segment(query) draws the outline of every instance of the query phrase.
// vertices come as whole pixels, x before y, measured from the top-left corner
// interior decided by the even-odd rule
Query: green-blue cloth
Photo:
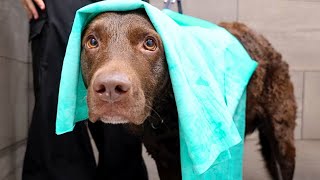
[[[162,38],[179,116],[180,140],[182,172],[183,179],[242,179],[242,159],[245,112],[245,88],[257,64],[252,60],[238,40],[224,29],[214,24],[188,16],[180,15],[169,10],[161,11],[151,5],[138,0],[106,0],[83,7],[77,11],[66,51],[61,78],[56,125],[56,133],[61,134],[73,130],[75,123],[88,118],[88,110],[86,102],[86,90],[82,79],[80,67],[81,33],[86,24],[99,13],[110,11],[126,11],[144,8],[156,30]]]

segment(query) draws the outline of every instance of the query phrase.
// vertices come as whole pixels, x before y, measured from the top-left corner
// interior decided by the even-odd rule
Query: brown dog
[[[148,151],[156,162],[160,178],[165,180],[174,179],[181,179],[180,165],[178,123],[177,112],[161,39],[143,11],[138,10],[129,12],[114,12],[104,13],[96,17],[83,31],[81,61],[84,79],[88,89],[89,118],[93,122],[100,120],[106,123],[127,123],[142,129],[142,139]],[[294,97],[293,88],[288,72],[288,65],[282,59],[281,55],[273,49],[269,42],[263,37],[255,33],[243,24],[237,23],[221,23],[221,25],[238,38],[252,57],[260,64],[251,79],[247,89],[247,103],[246,134],[252,133],[255,129],[259,130],[262,153],[268,170],[273,179],[289,180],[293,178],[295,163],[294,131],[296,115],[296,105]]]

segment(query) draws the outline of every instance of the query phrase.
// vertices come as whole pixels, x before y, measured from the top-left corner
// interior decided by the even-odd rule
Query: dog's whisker
[[[164,124],[167,129],[169,129],[169,128],[166,124],[166,123],[162,117],[160,115],[155,109],[148,105],[145,105],[149,108],[150,108],[151,111],[154,112],[155,116],[156,114],[160,120],[160,124]],[[150,121],[149,119],[149,121],[151,124],[154,129],[157,129],[159,127],[154,127],[153,123],[151,122]]]

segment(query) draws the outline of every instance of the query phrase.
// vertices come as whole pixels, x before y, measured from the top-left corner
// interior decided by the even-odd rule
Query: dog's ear
[[[149,3],[149,0],[142,0],[145,2]]]

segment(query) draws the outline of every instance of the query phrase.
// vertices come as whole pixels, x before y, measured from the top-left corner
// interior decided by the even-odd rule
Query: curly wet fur
[[[250,134],[257,129],[259,133],[262,154],[265,160],[267,169],[273,179],[291,180],[293,177],[295,163],[294,131],[296,115],[296,103],[294,97],[293,86],[290,80],[288,65],[264,37],[254,32],[242,23],[221,23],[220,25],[225,28],[236,37],[238,38],[253,59],[257,61],[259,65],[252,77],[247,88],[246,134]],[[157,90],[145,98],[151,98],[153,104],[149,107],[151,115],[144,122],[142,126],[128,125],[130,129],[141,135],[142,140],[151,156],[155,159],[160,178],[166,180],[171,180],[181,179],[178,117],[172,89],[169,79],[168,71],[165,63],[160,63],[161,67],[167,72],[159,74],[150,74],[148,70],[142,68],[149,67],[138,65],[142,58],[136,54],[135,61],[128,59],[128,65],[133,70],[140,73],[140,78],[144,78],[145,85],[141,87],[146,92]],[[107,52],[116,53],[118,49],[109,49],[109,51],[103,51],[104,55],[102,57],[102,51],[94,54],[82,53],[82,65],[85,65],[89,59],[96,63],[98,68],[109,65],[105,62],[111,61]],[[91,23],[87,29],[104,28],[111,28],[116,25],[119,20],[124,24],[127,20],[119,14],[100,15],[99,18],[111,18],[115,20],[110,24],[106,23],[109,21],[103,21],[99,24],[95,23]],[[127,44],[123,34],[127,33],[131,42],[136,41],[136,36],[132,36],[135,32],[129,29],[130,26],[118,26],[123,33],[116,34],[123,37],[117,39],[117,43],[124,47],[129,47],[123,49],[131,49],[132,44]],[[138,31],[142,31],[152,26],[150,22],[147,27],[145,19],[140,25],[138,24],[143,19],[139,18],[135,21],[127,21],[130,23],[135,22],[135,25],[144,27]],[[88,66],[83,66],[85,79],[90,79],[93,73],[86,73],[96,71]],[[164,58],[164,53],[159,52],[152,57],[153,61],[144,61],[147,62],[156,62]],[[155,77],[162,78],[154,88],[147,81]],[[123,57],[126,57],[126,51],[121,51],[119,58],[124,61]],[[107,39],[109,38],[105,30],[100,35]],[[141,12],[135,12],[134,17],[140,14],[147,19]],[[119,66],[119,71],[123,70],[124,66]],[[127,13],[122,13],[130,16],[131,11]],[[95,99],[88,96],[89,101]],[[129,102],[121,102],[127,106]],[[117,59],[113,57],[115,64]],[[139,50],[134,53],[141,53]],[[118,109],[124,111],[128,109]],[[89,30],[85,30],[85,34]]]
[[[239,23],[221,23],[220,25],[225,28],[239,39],[250,55],[255,60],[259,63],[258,68],[251,79],[247,89],[247,103],[246,134],[251,133],[256,127],[259,131],[259,136],[262,147],[262,151],[268,170],[274,179],[279,179],[278,176],[277,162],[283,179],[293,179],[295,160],[294,133],[297,106],[295,100],[292,82],[290,80],[288,64],[284,61],[281,56],[262,35],[257,34],[243,24]]]
[[[295,164],[294,132],[297,106],[295,101],[293,87],[289,74],[288,64],[282,60],[282,56],[278,53],[264,37],[254,32],[245,25],[241,23],[221,23],[220,25],[225,28],[236,37],[241,42],[252,58],[257,61],[259,65],[252,77],[247,88],[246,135],[251,133],[257,129],[259,133],[262,154],[265,160],[266,166],[273,180],[279,179],[288,180],[293,179]],[[156,161],[159,173],[161,179],[181,179],[180,169],[178,128],[177,117],[171,86],[169,84],[163,96],[159,98],[155,106],[157,114],[153,113],[151,117],[145,122],[144,135],[143,137],[145,145],[151,155]],[[160,115],[164,121],[163,128],[154,129],[150,125],[150,121],[152,124],[152,119],[158,119]]]

